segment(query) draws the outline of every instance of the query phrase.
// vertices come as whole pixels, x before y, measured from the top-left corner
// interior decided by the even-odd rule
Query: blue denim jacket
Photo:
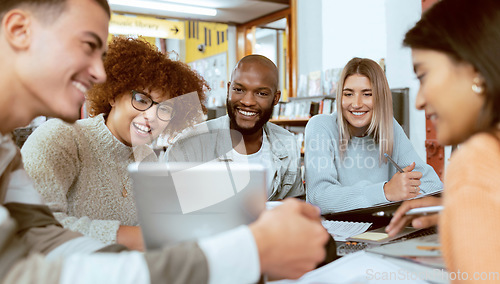
[[[200,162],[206,162],[215,160],[220,161],[233,161],[231,135],[237,135],[241,137],[240,133],[230,129],[230,121],[228,115],[199,124],[191,128],[186,130],[177,137],[167,151],[166,156],[167,161]],[[273,176],[271,196],[268,196],[268,200],[279,200],[288,197],[296,197],[303,196],[305,193],[301,175],[300,164],[300,150],[296,140],[290,132],[268,121],[263,128],[270,145],[273,161],[273,168],[271,172]]]

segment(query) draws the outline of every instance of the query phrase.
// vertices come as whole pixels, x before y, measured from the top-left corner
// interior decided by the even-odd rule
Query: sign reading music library
[[[113,14],[111,17],[109,28],[109,33],[117,35],[119,34],[126,35],[132,35],[130,34],[159,38],[180,39],[184,39],[185,35],[184,28],[184,22],[180,21],[176,21],[164,20],[148,17],[137,16],[137,17],[126,16]]]

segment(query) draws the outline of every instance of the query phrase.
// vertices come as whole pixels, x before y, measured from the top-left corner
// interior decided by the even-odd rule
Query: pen
[[[380,211],[372,213],[372,216],[381,217],[392,217],[394,215],[394,211]]]
[[[415,208],[406,212],[405,215],[426,215],[430,213],[435,213],[439,212],[445,208],[442,206],[430,206],[428,207]],[[381,217],[390,217],[394,216],[394,211],[380,211],[372,213],[372,216]]]
[[[384,153],[384,155],[394,166],[400,173],[403,173],[404,171],[390,156],[386,153]]]
[[[441,206],[428,206],[430,207],[426,207],[416,208],[412,209],[406,212],[405,215],[426,215],[429,213],[436,213],[441,211],[445,207]]]

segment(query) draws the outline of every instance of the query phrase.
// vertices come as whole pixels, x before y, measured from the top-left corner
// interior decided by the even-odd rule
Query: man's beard
[[[268,109],[261,113],[260,118],[255,124],[253,127],[249,128],[243,128],[238,125],[237,125],[235,113],[237,111],[228,100],[226,104],[227,108],[227,111],[230,118],[230,125],[231,129],[237,130],[239,132],[243,135],[250,135],[262,130],[263,125],[268,122],[272,115],[274,106]]]

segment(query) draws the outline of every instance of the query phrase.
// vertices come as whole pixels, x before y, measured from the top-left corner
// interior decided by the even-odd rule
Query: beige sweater
[[[500,188],[498,184],[500,172],[500,140],[489,134],[482,133],[472,137],[453,154],[445,178],[444,204],[445,208],[440,217],[440,231],[442,248],[446,263],[448,272],[460,272],[460,279],[468,278],[470,282],[491,283],[498,283],[500,279],[500,243],[498,237],[500,233]]]
[[[132,148],[125,145],[116,139],[105,125],[103,114],[95,117],[78,121],[74,124],[68,124],[56,119],[52,119],[38,127],[25,143],[22,149],[23,160],[28,173],[34,180],[36,188],[40,193],[58,220],[65,227],[101,241],[108,244],[116,242],[116,236],[119,225],[138,225],[137,217],[132,190],[132,185],[126,168],[134,159]],[[124,198],[123,193],[124,187],[128,196]]]

